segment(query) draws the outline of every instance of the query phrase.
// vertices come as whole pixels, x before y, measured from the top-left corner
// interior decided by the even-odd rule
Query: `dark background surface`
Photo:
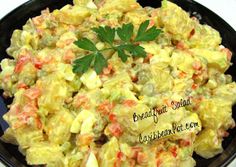
[[[40,14],[40,11],[48,7],[51,11],[55,9],[59,9],[65,5],[71,3],[72,0],[32,0],[22,5],[10,13],[1,20],[0,21],[0,61],[4,58],[8,57],[5,51],[10,44],[10,40],[13,30],[17,29],[21,29],[22,27],[30,17],[36,16]],[[201,18],[200,22],[204,24],[206,23],[219,31],[223,40],[222,44],[233,52],[232,62],[235,63],[236,43],[236,33],[227,23],[214,13],[209,10],[201,5],[191,0],[171,0],[175,3],[182,7],[186,11],[197,17],[198,17],[200,13]],[[205,167],[209,166],[212,167],[225,166],[231,162],[235,158],[236,154],[236,129],[228,131],[230,132],[230,136],[223,141],[223,146],[226,150],[222,154],[215,157],[207,160],[196,155],[194,155],[194,158],[197,162],[197,167]],[[0,160],[6,165],[12,167],[16,167],[27,166],[24,157],[17,151],[17,147],[9,144],[6,144],[0,141]],[[11,103],[10,99],[6,100],[0,96],[0,135],[2,135],[4,130],[7,128],[7,125],[2,118],[2,115],[7,112],[7,105]],[[156,0],[137,0],[143,6],[160,7],[160,1]],[[233,76],[233,80],[236,81],[236,65],[233,64],[227,72]],[[236,121],[236,108],[234,105],[233,110],[233,116]],[[2,94],[1,90],[0,94]]]

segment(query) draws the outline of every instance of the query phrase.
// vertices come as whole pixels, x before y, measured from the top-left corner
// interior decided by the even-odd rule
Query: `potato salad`
[[[236,101],[236,85],[231,76],[225,73],[230,66],[232,54],[230,50],[221,44],[222,40],[218,31],[207,25],[200,24],[197,18],[193,17],[174,3],[164,0],[160,8],[143,7],[135,0],[74,0],[73,5],[69,4],[59,9],[52,11],[48,9],[43,10],[40,15],[29,19],[21,29],[14,30],[7,52],[11,58],[6,58],[1,61],[0,87],[3,91],[3,98],[12,98],[12,104],[8,106],[9,110],[3,117],[9,126],[4,133],[1,140],[18,146],[19,150],[26,158],[27,164],[32,166],[41,165],[48,167],[195,167],[196,163],[193,157],[193,153],[207,159],[215,156],[223,152],[222,142],[229,134],[228,130],[235,127],[235,122],[232,117],[232,107]]]

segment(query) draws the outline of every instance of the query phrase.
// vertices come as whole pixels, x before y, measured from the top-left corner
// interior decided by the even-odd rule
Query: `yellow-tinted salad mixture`
[[[221,38],[219,32],[207,25],[201,25],[198,20],[173,3],[163,0],[161,8],[142,7],[134,0],[74,0],[74,5],[66,5],[61,9],[50,12],[47,8],[41,15],[28,20],[21,30],[15,30],[11,39],[11,45],[6,51],[13,59],[3,59],[1,63],[0,88],[4,90],[4,98],[13,98],[13,102],[9,107],[9,112],[3,115],[9,126],[1,138],[2,140],[19,146],[19,151],[26,156],[28,165],[45,165],[49,167],[122,167],[192,167],[197,164],[192,157],[193,151],[205,158],[211,158],[223,151],[222,144],[223,138],[228,136],[227,130],[234,127],[235,123],[232,117],[232,106],[236,101],[236,84],[232,80],[231,76],[223,73],[229,68],[232,54],[230,50],[221,45]]]

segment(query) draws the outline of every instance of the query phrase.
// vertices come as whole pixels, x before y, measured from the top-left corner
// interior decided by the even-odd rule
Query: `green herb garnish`
[[[146,42],[155,40],[162,31],[154,26],[148,29],[149,24],[149,20],[147,20],[141,24],[138,30],[136,37],[132,39],[134,32],[134,27],[132,23],[127,24],[123,24],[122,27],[115,29],[108,26],[95,28],[92,29],[97,35],[102,42],[106,43],[111,47],[99,50],[92,41],[86,38],[83,38],[76,41],[73,43],[80,48],[89,51],[91,53],[81,58],[77,59],[73,62],[73,73],[83,73],[87,71],[92,64],[97,74],[101,73],[104,67],[107,67],[107,61],[104,57],[102,53],[105,50],[112,50],[116,51],[123,62],[126,62],[130,54],[134,57],[143,57],[145,58],[147,54],[143,48],[137,43],[145,41]],[[119,44],[114,44],[115,36],[116,32],[121,41]]]

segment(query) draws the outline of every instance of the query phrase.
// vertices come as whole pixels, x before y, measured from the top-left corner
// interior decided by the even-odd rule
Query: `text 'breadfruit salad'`
[[[228,136],[227,130],[236,126],[232,116],[232,107],[236,100],[236,85],[231,76],[223,73],[230,67],[232,54],[230,50],[221,45],[221,38],[219,32],[207,25],[201,25],[198,20],[171,2],[164,0],[160,8],[142,7],[134,0],[74,0],[74,5],[66,5],[62,9],[51,11],[47,9],[42,11],[41,15],[28,20],[21,30],[14,30],[11,40],[11,44],[6,52],[13,58],[1,60],[0,88],[4,90],[3,97],[14,99],[3,119],[10,125],[1,138],[4,142],[11,143],[19,146],[19,151],[25,156],[28,165],[44,165],[48,167],[164,167],[194,167],[196,163],[192,156],[194,152],[205,158],[210,158],[223,152],[222,143],[223,139]]]

